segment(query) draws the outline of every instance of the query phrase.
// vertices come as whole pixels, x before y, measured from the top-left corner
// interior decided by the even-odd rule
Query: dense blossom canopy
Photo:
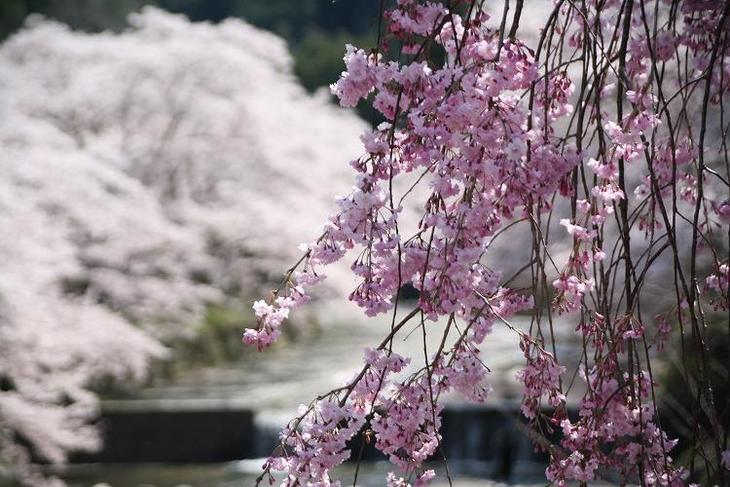
[[[293,78],[290,58],[282,39],[233,19],[217,25],[195,24],[153,8],[131,17],[132,27],[120,34],[74,32],[57,23],[36,18],[0,47],[0,218],[0,251],[4,261],[0,281],[0,464],[20,468],[30,459],[25,447],[32,446],[38,459],[61,463],[70,451],[99,447],[99,431],[90,425],[99,410],[93,388],[101,378],[142,379],[151,360],[169,355],[163,344],[171,337],[193,337],[205,306],[259,288],[298,252],[288,242],[304,239],[333,206],[332,193],[339,191],[338,180],[346,187],[347,168],[338,163],[358,153],[357,136],[366,126],[356,116],[332,105],[324,96],[309,97]],[[292,166],[306,171],[314,180],[292,176]],[[294,204],[307,197],[307,208]]]

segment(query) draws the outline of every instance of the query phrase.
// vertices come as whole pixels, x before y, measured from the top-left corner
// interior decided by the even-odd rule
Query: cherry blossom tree
[[[193,337],[207,305],[237,298],[262,287],[296,252],[287,242],[306,239],[309,229],[334,208],[331,194],[350,177],[339,161],[357,154],[357,136],[366,126],[355,116],[331,104],[325,95],[309,96],[293,79],[291,58],[282,39],[233,19],[217,25],[197,24],[152,8],[131,16],[129,29],[121,33],[85,34],[41,18],[28,18],[27,26],[0,46],[0,146],[0,247],[4,260],[0,281],[0,464],[35,486],[47,481],[29,466],[32,460],[63,463],[71,451],[98,448],[101,438],[93,423],[99,411],[95,387],[102,378],[144,380],[150,361],[171,355],[165,344],[173,337]],[[311,180],[292,176],[292,167],[316,178]],[[294,203],[307,196],[307,211]]]
[[[387,486],[426,485],[435,475],[425,461],[444,458],[439,431],[443,397],[451,392],[480,403],[489,399],[489,371],[479,350],[494,327],[506,327],[518,336],[526,364],[517,377],[524,386],[521,413],[536,447],[550,455],[545,477],[554,486],[602,480],[645,485],[728,484],[728,420],[714,393],[707,335],[712,328],[729,337],[728,248],[730,237],[730,174],[724,106],[730,72],[730,2],[710,0],[556,0],[545,12],[537,38],[523,37],[525,2],[505,0],[503,9],[491,20],[481,0],[443,1],[398,0],[384,4],[378,41],[372,50],[346,46],[345,71],[331,90],[347,108],[367,99],[386,121],[363,133],[363,156],[350,162],[355,184],[317,238],[309,243],[271,297],[254,303],[258,325],[245,331],[242,340],[263,350],[276,340],[290,311],[308,301],[308,288],[325,278],[325,268],[345,258],[359,281],[349,297],[369,316],[390,314],[391,331],[364,353],[363,368],[341,387],[316,398],[281,432],[281,444],[266,462],[259,482],[280,480],[281,485],[339,485],[329,470],[351,457],[347,442],[362,434],[399,469],[386,478]],[[660,406],[662,359],[676,355],[692,406],[686,415],[693,428],[685,460],[673,459],[677,441],[667,431]],[[492,245],[524,227],[529,255],[518,272],[506,274],[502,263],[491,258]],[[395,338],[415,331],[424,335],[423,357],[401,356]],[[573,329],[581,350],[577,361],[559,353],[558,326]],[[418,304],[405,311],[401,291],[406,283],[419,290]],[[403,209],[415,200],[421,214],[414,225],[406,220]],[[518,327],[510,320],[518,313],[530,315],[529,327]],[[441,335],[439,348],[426,350],[426,334]]]

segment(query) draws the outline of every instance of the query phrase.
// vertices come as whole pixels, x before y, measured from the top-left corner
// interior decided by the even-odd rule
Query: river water
[[[155,386],[142,391],[139,400],[180,399],[203,402],[209,401],[257,411],[261,420],[276,420],[277,415],[291,416],[299,404],[308,403],[316,396],[344,384],[353,378],[362,365],[363,348],[379,344],[390,330],[390,317],[369,319],[350,308],[324,302],[317,305],[310,311],[319,319],[315,327],[301,327],[296,340],[279,343],[264,352],[247,354],[241,362],[227,365],[189,370],[177,377],[174,383]],[[496,322],[492,333],[485,340],[481,347],[481,359],[490,368],[489,380],[494,390],[489,402],[511,401],[520,398],[521,390],[514,374],[524,365],[524,358],[519,348],[519,336],[503,323]],[[401,330],[393,345],[394,351],[413,359],[407,373],[424,365],[423,329],[414,319],[413,324]],[[561,362],[570,363],[576,360],[573,325],[557,323],[556,333],[564,338],[557,352]],[[442,337],[444,322],[426,322],[428,356],[436,351]],[[529,316],[519,316],[510,321],[513,326],[523,329],[529,328]],[[453,327],[446,344],[452,343],[458,337]],[[399,313],[398,319],[412,309],[405,303]],[[107,405],[114,406],[114,401],[107,401]]]

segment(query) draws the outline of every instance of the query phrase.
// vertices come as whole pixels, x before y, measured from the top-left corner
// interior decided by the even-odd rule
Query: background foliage
[[[185,14],[191,21],[204,21],[219,22],[228,17],[239,17],[254,25],[274,32],[285,39],[288,43],[295,61],[295,71],[304,87],[311,91],[335,81],[343,68],[342,57],[344,44],[369,45],[374,44],[379,12],[379,1],[355,2],[336,0],[85,0],[0,0],[0,40],[4,39],[21,26],[27,15],[35,13],[56,19],[74,28],[94,32],[110,29],[119,30],[125,27],[128,14],[137,10],[144,5],[155,5],[172,12]]]

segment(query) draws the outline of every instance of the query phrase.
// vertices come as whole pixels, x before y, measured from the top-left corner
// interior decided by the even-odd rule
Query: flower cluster
[[[279,295],[281,290],[275,292],[272,300],[268,303],[264,300],[258,300],[252,305],[256,318],[257,328],[249,328],[244,331],[242,340],[244,344],[255,345],[261,351],[269,346],[277,340],[281,333],[281,324],[288,318],[290,310],[308,302],[310,298],[306,291],[305,286],[311,286],[321,281],[325,276],[318,275],[312,266],[310,258],[302,272],[292,272],[285,280],[283,287],[283,295]]]
[[[287,454],[269,458],[264,465],[265,469],[283,471],[286,475],[281,485],[287,487],[301,485],[322,486],[339,485],[339,482],[330,482],[329,470],[345,461],[350,454],[346,444],[361,428],[365,422],[363,417],[354,413],[350,406],[341,406],[331,401],[319,401],[309,408],[302,406],[301,416],[282,432],[282,447]]]
[[[370,415],[376,405],[381,406],[380,397],[384,391],[388,390],[391,383],[389,375],[400,372],[410,363],[409,359],[392,352],[388,353],[382,350],[376,350],[368,348],[365,352],[364,361],[367,367],[362,376],[354,381],[350,398],[358,410]]]
[[[386,478],[386,487],[412,487],[403,477],[396,477],[394,473],[390,472]],[[415,484],[413,484],[413,487],[423,487],[427,486],[430,481],[435,477],[435,472],[432,470],[426,470],[425,472],[417,477]]]
[[[434,404],[434,394],[441,392],[440,382],[424,374],[420,379],[398,386],[392,396],[383,399],[380,412],[374,414],[371,427],[376,436],[375,446],[386,455],[393,464],[406,471],[412,471],[418,468],[437,451],[441,438],[439,431],[441,424],[441,405]]]
[[[592,322],[582,327],[583,334],[590,339],[596,354],[593,367],[581,369],[581,374],[587,385],[587,390],[580,403],[577,421],[562,416],[559,422],[563,435],[560,444],[564,450],[573,453],[563,458],[554,455],[546,472],[548,479],[560,486],[570,481],[587,482],[595,480],[598,467],[610,468],[620,472],[624,478],[641,478],[646,485],[683,485],[683,470],[673,467],[669,453],[676,444],[676,440],[670,440],[655,420],[654,409],[650,399],[653,384],[648,373],[642,370],[632,377],[629,372],[621,372],[617,352],[627,345],[626,341],[638,338],[635,332],[626,331],[618,334],[618,343],[608,343],[606,339],[606,318],[597,314]],[[624,319],[624,323],[632,323],[631,319]],[[633,329],[628,324],[623,329]]]
[[[479,349],[468,345],[468,340],[466,344],[462,344],[453,350],[452,359],[444,366],[437,369],[437,373],[443,377],[445,386],[452,389],[471,402],[480,403],[485,402],[492,389],[486,381],[488,370],[479,357]]]
[[[527,363],[526,367],[518,372],[518,379],[524,384],[524,397],[521,409],[523,415],[530,420],[536,419],[540,411],[542,397],[547,395],[549,406],[558,407],[564,405],[566,398],[562,391],[561,376],[565,371],[565,367],[558,364],[553,355],[549,353],[527,336],[523,336],[521,341],[520,346],[526,358]]]

